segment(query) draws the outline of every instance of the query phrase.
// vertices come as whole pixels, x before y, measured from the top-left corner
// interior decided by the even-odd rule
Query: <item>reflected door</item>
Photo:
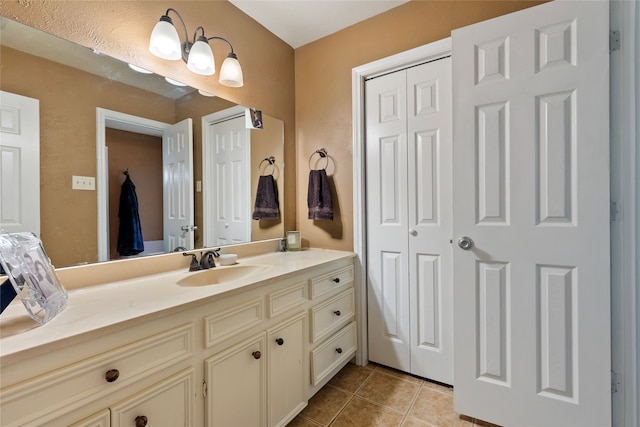
[[[40,237],[40,165],[40,147],[39,100],[3,91],[0,92],[0,228],[9,232],[30,231]]]
[[[501,425],[569,426],[606,425],[611,424],[610,364],[609,159],[608,90],[609,86],[608,1],[583,2],[556,1],[453,31],[454,131],[454,197],[455,411]]]

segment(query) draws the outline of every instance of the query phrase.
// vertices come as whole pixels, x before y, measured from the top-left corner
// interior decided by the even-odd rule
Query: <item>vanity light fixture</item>
[[[194,31],[193,41],[189,41],[186,25],[180,14],[174,8],[169,8],[153,29],[150,40],[149,49],[152,54],[161,58],[171,60],[184,60],[187,64],[187,68],[193,72],[203,75],[215,75],[215,63],[214,56],[208,41],[216,39],[226,42],[231,50],[221,66],[219,82],[224,85],[231,87],[243,87],[243,74],[236,55],[230,42],[222,37],[215,36],[207,38],[204,33],[204,28],[200,26]],[[172,19],[168,16],[170,11],[176,14],[182,24],[185,35],[185,43],[181,41]]]

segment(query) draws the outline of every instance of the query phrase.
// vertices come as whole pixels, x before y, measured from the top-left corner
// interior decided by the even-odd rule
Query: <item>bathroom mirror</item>
[[[125,169],[136,186],[144,241],[151,243],[140,256],[162,252],[163,229],[162,176],[162,150],[149,154],[149,145],[161,146],[161,137],[152,130],[142,133],[116,120],[106,119],[107,148],[103,154],[106,171],[100,171],[97,158],[98,109],[161,123],[172,124],[191,118],[193,137],[193,208],[196,229],[193,233],[195,249],[213,244],[204,240],[203,222],[215,214],[204,207],[203,193],[206,189],[206,176],[203,180],[202,118],[228,111],[244,110],[240,106],[218,97],[206,96],[194,88],[171,85],[161,76],[133,71],[128,65],[91,50],[2,17],[0,28],[2,78],[0,82],[0,90],[39,100],[40,152],[39,176],[40,236],[49,256],[56,268],[119,258],[118,252],[114,251],[118,225],[118,200]],[[246,239],[254,241],[284,236],[283,219],[253,221],[251,217],[258,179],[261,174],[273,172],[282,196],[284,177],[284,130],[282,121],[263,112],[263,129],[249,130],[251,144],[247,179],[251,194],[241,216],[248,218],[250,231]],[[100,239],[110,242],[107,257],[99,256]],[[108,210],[99,203],[101,187],[108,192]],[[265,170],[263,159],[275,157],[275,170]],[[109,237],[105,236],[98,219],[101,215],[109,225]],[[91,178],[95,178],[94,189],[72,189],[72,185],[91,186]],[[280,197],[280,213],[284,212],[284,199]],[[108,176],[108,185],[100,180],[101,176]],[[225,203],[224,197],[217,195],[219,203]],[[8,205],[3,194],[3,210]]]

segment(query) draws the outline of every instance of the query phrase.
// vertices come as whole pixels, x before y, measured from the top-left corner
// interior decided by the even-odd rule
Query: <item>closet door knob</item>
[[[135,419],[135,427],[145,427],[147,424],[148,420],[146,416],[137,416]]]
[[[466,236],[463,236],[458,239],[458,244],[461,249],[465,250],[469,250],[473,247],[474,243],[472,239],[471,238]]]
[[[340,316],[341,314],[342,313],[338,310],[334,311],[334,313],[336,316]]]
[[[336,352],[339,354],[341,354],[343,350],[341,349],[343,348],[338,347],[337,349],[336,347]]]
[[[255,359],[260,359],[261,357],[261,352],[259,351],[254,351],[252,354]]]
[[[418,233],[417,230],[413,229],[410,229],[409,232],[410,235],[413,236],[417,236]]]
[[[340,278],[335,278],[332,280],[336,283],[340,283]]]
[[[277,340],[276,338],[276,343],[281,346],[285,343],[284,342],[283,338],[278,338]]]
[[[108,382],[112,382],[116,381],[119,377],[119,371],[116,369],[110,369],[112,370],[108,370],[105,374],[105,380]]]

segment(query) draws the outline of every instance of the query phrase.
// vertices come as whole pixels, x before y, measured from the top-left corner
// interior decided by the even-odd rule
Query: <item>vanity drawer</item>
[[[275,317],[303,304],[307,301],[307,288],[306,281],[302,281],[293,285],[267,295],[269,319]]]
[[[312,383],[314,386],[322,382],[334,369],[354,355],[357,348],[356,323],[355,320],[325,342],[312,351],[311,357]]]
[[[326,293],[343,287],[344,286],[352,283],[354,279],[354,269],[352,264],[348,266],[340,269],[337,269],[331,272],[311,279],[311,298],[314,299]]]
[[[205,348],[209,348],[257,325],[264,319],[263,297],[260,297],[230,309],[208,316],[204,318],[205,326]]]
[[[311,337],[313,343],[321,340],[331,334],[345,324],[352,320],[355,310],[354,289],[350,288],[325,302],[311,308]]]
[[[194,355],[194,325],[191,323],[124,346],[54,371],[49,374],[34,378],[4,389],[0,394],[2,418],[4,426],[31,424],[43,425],[61,415],[82,407],[88,403],[109,395],[128,386],[135,385],[139,380],[167,369],[173,365]]]

